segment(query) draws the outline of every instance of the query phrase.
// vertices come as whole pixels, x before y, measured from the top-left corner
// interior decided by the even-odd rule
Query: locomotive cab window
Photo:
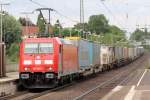
[[[53,53],[53,44],[51,43],[39,43],[39,53]]]
[[[24,53],[38,53],[38,43],[25,43]]]
[[[26,54],[30,54],[43,53],[53,53],[53,44],[51,43],[25,43],[24,52]]]

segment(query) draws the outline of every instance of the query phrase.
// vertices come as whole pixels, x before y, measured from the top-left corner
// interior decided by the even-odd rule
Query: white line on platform
[[[147,71],[147,68],[142,75],[136,86],[138,87],[140,84]]]
[[[144,92],[150,92],[150,90],[139,90],[137,91]]]
[[[100,100],[107,100],[115,93],[119,91],[124,87],[122,86],[118,86],[116,87],[110,92],[105,96],[103,96],[105,97]]]
[[[119,91],[124,87],[122,86],[117,86],[111,91],[115,92]]]
[[[124,100],[132,100],[133,97],[135,93],[135,89],[134,91],[135,87],[136,86],[132,86],[130,90],[126,96],[125,96]]]

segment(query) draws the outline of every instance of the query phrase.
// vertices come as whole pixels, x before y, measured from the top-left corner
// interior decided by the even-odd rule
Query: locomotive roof
[[[25,42],[53,42],[51,41],[55,40],[59,43],[61,44],[61,42],[59,38],[55,37],[53,38],[27,38],[22,41]]]
[[[73,44],[71,40],[62,39],[62,38],[55,37],[53,38],[27,38],[22,41],[25,42],[36,42],[34,43],[39,42],[53,42],[53,40],[55,40],[60,44]]]

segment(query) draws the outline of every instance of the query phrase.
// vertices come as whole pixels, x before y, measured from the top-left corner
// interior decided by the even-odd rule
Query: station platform
[[[3,83],[16,80],[19,78],[19,73],[17,72],[9,72],[11,73],[6,73],[6,77],[2,78],[0,78],[0,84]]]
[[[6,77],[2,78],[0,78],[0,97],[13,94],[17,91],[17,87],[16,84],[17,86],[16,82],[19,78],[19,73],[17,72],[9,72],[11,73],[6,73]]]
[[[118,86],[112,90],[103,98],[100,100],[150,100],[150,94],[149,96],[150,92],[150,70],[146,69],[144,70],[143,70],[137,73],[139,74],[135,75],[136,76],[132,78],[127,84]]]

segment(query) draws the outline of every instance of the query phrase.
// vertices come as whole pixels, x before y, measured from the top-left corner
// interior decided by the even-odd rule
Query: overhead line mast
[[[80,0],[80,23],[83,24],[84,22],[84,4],[83,0]],[[82,27],[84,30],[84,25]]]
[[[0,18],[1,22],[0,20],[1,24],[1,31],[0,34],[1,32],[0,38],[0,42],[2,42],[3,30],[2,24],[4,24],[2,22],[3,18],[2,20],[3,12],[3,6],[10,5],[9,3],[0,3],[1,9],[0,7],[1,11],[0,10],[1,14],[0,13],[1,17],[1,20]]]
[[[84,32],[85,34],[84,30],[85,32],[84,19],[84,1],[82,0],[80,0],[80,19],[81,31],[83,32],[83,36],[85,35]]]
[[[49,13],[49,18],[48,21],[49,19],[48,24],[46,20],[45,21],[47,25],[47,31],[46,29],[47,32],[45,33],[49,34],[49,28],[51,25],[51,11],[56,11],[54,9],[50,8],[39,8],[35,10],[38,11],[39,11],[43,18],[44,20],[44,17],[42,11],[48,11]],[[55,35],[51,33],[52,34],[50,34],[52,38],[53,36]]]

